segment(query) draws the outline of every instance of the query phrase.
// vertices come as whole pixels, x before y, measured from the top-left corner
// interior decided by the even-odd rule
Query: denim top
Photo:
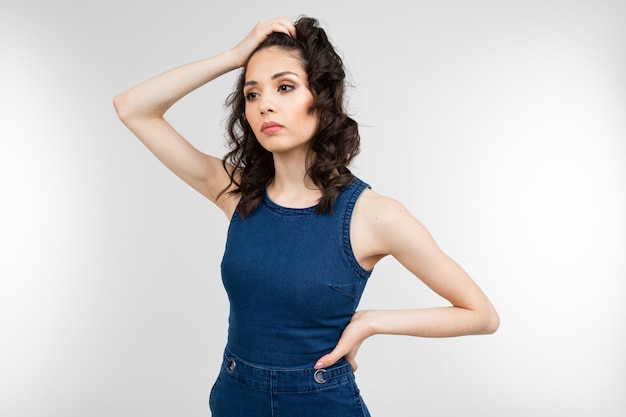
[[[332,350],[355,311],[371,272],[361,267],[354,256],[350,240],[350,221],[357,198],[368,185],[356,178],[351,184],[345,186],[333,206],[333,213],[315,214],[316,207],[297,209],[279,206],[266,197],[251,215],[244,219],[236,211],[230,223],[222,265],[222,278],[230,303],[228,349],[241,359],[256,365],[281,368],[313,366],[315,361]]]

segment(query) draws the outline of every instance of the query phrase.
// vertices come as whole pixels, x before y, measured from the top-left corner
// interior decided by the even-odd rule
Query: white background
[[[349,111],[361,124],[363,150],[352,170],[379,192],[401,200],[430,230],[444,250],[464,266],[488,294],[501,315],[502,325],[496,335],[433,340],[381,335],[367,341],[360,352],[357,379],[373,416],[622,416],[626,414],[626,308],[623,301],[626,290],[626,4],[622,1],[388,1],[378,2],[300,1],[229,2],[140,0],[80,1],[8,0],[0,8],[0,415],[9,417],[208,416],[207,398],[218,368],[226,336],[227,300],[218,274],[227,223],[223,214],[164,168],[117,120],[111,101],[116,93],[166,69],[217,53],[236,44],[260,18],[306,14],[319,18],[344,58],[351,78]],[[223,155],[223,100],[234,84],[234,72],[188,96],[167,114],[172,123],[201,150]],[[377,266],[362,301],[361,308],[400,308],[442,304],[419,282],[387,258]]]

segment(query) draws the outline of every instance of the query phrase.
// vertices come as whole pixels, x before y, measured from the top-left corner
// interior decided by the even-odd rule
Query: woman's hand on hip
[[[344,330],[335,348],[329,353],[320,358],[315,365],[315,369],[328,368],[342,358],[346,360],[352,367],[353,372],[357,370],[358,366],[356,360],[356,356],[363,341],[374,334],[373,330],[369,323],[369,319],[375,312],[371,310],[358,311],[353,315],[351,320]]]

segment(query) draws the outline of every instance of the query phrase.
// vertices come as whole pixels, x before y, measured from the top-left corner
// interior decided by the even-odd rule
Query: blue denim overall
[[[313,367],[318,359],[332,350],[355,311],[371,272],[362,268],[353,254],[350,239],[350,221],[357,198],[368,185],[357,178],[344,188],[333,206],[333,213],[315,214],[315,207],[296,209],[279,206],[266,197],[256,210],[245,219],[235,213],[230,224],[222,266],[222,279],[230,301],[228,340],[220,374],[211,392],[210,405],[214,417],[298,417],[328,415],[339,417],[370,416],[361,398],[349,364],[343,360],[324,370],[316,371]]]

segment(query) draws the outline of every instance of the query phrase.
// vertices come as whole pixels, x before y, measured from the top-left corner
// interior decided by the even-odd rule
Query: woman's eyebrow
[[[300,78],[301,77],[297,74],[293,72],[289,71],[283,71],[273,75],[271,78],[273,80],[281,77],[287,75],[293,75]],[[258,83],[257,81],[251,80],[246,82],[245,82],[244,86],[257,85]]]

